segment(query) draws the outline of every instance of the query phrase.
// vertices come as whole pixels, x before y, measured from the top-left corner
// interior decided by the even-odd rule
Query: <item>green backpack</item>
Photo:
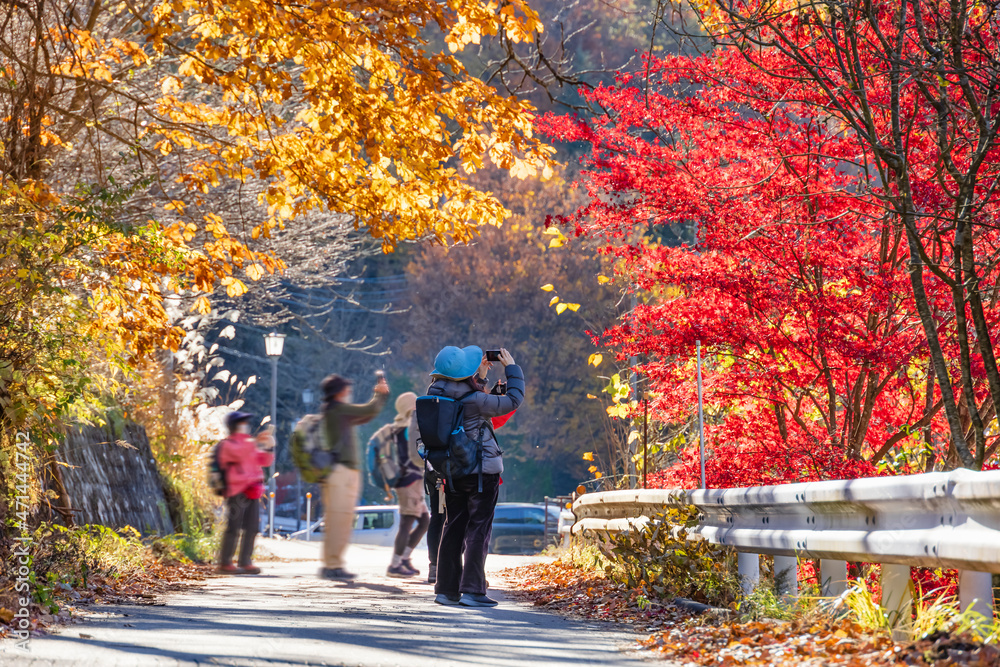
[[[290,450],[293,461],[300,472],[302,480],[307,483],[318,483],[324,480],[338,461],[338,455],[331,450],[330,444],[326,442],[323,414],[310,414],[303,417],[296,425],[293,431],[290,443]]]

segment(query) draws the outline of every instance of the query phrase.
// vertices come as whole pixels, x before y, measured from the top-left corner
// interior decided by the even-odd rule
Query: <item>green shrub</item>
[[[162,537],[152,543],[154,555],[165,560],[202,563],[213,561],[219,545],[219,522],[217,518],[218,504],[213,496],[206,495],[203,485],[166,474],[161,475],[169,512],[175,528],[175,534]]]
[[[34,599],[53,614],[59,610],[52,595],[56,588],[73,588],[86,587],[90,578],[96,574],[116,579],[128,576],[144,569],[143,558],[146,547],[141,541],[139,533],[130,526],[117,531],[101,525],[87,525],[71,528],[47,523],[41,525],[34,533],[32,537],[30,582]]]
[[[599,547],[609,562],[604,569],[608,577],[641,591],[650,600],[661,600],[682,597],[710,605],[734,608],[741,595],[740,582],[736,570],[736,553],[730,548],[712,544],[704,540],[688,540],[687,529],[696,522],[697,511],[694,507],[682,508],[671,508],[651,518],[645,525],[617,535]]]
[[[193,482],[170,475],[161,473],[161,479],[169,513],[176,532],[197,537],[212,533],[216,520],[216,510],[217,504],[210,498],[206,497],[204,491]]]
[[[137,531],[129,526],[117,531],[102,525],[93,524],[70,528],[53,524],[42,524],[35,532],[33,539],[33,569],[37,577],[47,578],[50,573],[56,576],[58,580],[74,586],[86,584],[87,577],[92,573],[99,573],[115,579],[143,569],[143,553],[145,548]]]
[[[190,563],[209,563],[214,561],[218,552],[220,539],[219,530],[207,534],[193,535],[177,533],[158,538],[152,542],[151,546],[153,555],[160,560],[167,563],[173,562]]]

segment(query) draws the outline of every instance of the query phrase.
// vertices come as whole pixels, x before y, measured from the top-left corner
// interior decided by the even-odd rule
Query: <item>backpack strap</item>
[[[479,430],[479,434],[477,452],[478,481],[478,492],[482,494],[482,478],[483,474],[482,470],[483,464],[483,437],[485,424],[489,422],[484,421]]]
[[[451,488],[455,488],[452,477],[450,454],[445,463],[445,475],[447,482]],[[454,400],[462,405],[462,419],[464,423],[464,400],[476,393],[479,390],[473,389]],[[480,492],[481,490],[481,478],[480,480]],[[481,444],[480,446],[480,456],[481,454]]]
[[[480,431],[479,462],[480,460],[480,479],[479,484],[481,493],[482,489],[482,471],[483,449],[483,433],[488,430],[497,444],[498,452],[499,450],[499,443],[496,437],[495,429],[493,427],[490,419],[485,419],[482,424]]]
[[[450,488],[454,488],[452,476],[450,454],[445,461],[445,465],[444,476]],[[453,400],[463,405],[462,407],[463,413],[462,417],[464,421],[464,400],[478,392],[477,388],[472,390]],[[482,491],[481,467],[482,451],[482,439],[480,434],[480,443],[477,456],[479,460],[479,491]]]

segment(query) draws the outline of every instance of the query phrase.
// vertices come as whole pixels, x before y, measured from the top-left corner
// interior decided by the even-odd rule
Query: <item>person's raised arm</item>
[[[388,385],[383,376],[378,381],[374,387],[372,400],[364,404],[354,404],[344,403],[339,406],[339,411],[345,415],[362,420],[353,423],[363,423],[373,418],[379,414],[387,402],[390,390]]]
[[[507,414],[515,410],[523,401],[525,393],[525,384],[522,369],[516,365],[510,352],[505,349],[501,349],[499,359],[504,366],[507,379],[507,393],[503,395],[493,395],[482,393],[476,394],[476,403],[484,417],[493,417]]]

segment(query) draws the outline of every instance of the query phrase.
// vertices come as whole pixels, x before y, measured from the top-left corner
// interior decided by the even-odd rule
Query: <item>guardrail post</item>
[[[911,617],[912,597],[910,589],[911,569],[909,565],[882,563],[880,576],[882,591],[881,606],[887,613],[894,640],[903,641],[908,638],[912,621]]]
[[[821,595],[825,597],[837,597],[847,590],[847,563],[844,561],[821,559],[820,566]]]
[[[962,611],[971,608],[984,616],[989,624],[993,625],[993,600],[992,575],[988,573],[960,570],[959,585],[959,593],[960,607]]]
[[[274,534],[274,508],[275,496],[274,492],[269,492],[269,522],[268,537],[273,538]]]
[[[759,554],[738,552],[738,569],[744,594],[749,595],[759,583],[760,575],[760,559]]]
[[[549,498],[546,494],[544,497],[543,534],[543,549],[549,546],[548,538],[549,536],[549,529],[548,531],[549,523]]]
[[[776,590],[779,596],[797,597],[798,593],[798,565],[797,558],[793,556],[774,556],[774,574]]]
[[[311,500],[312,496],[311,492],[306,494],[306,515],[307,513],[306,522],[307,529],[306,536],[306,540],[311,542],[311,535],[313,528],[311,520]]]

